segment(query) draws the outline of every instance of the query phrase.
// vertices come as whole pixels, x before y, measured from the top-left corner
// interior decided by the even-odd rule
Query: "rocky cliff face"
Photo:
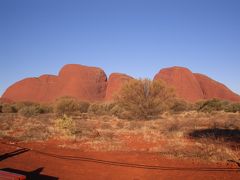
[[[118,93],[124,84],[133,78],[125,74],[115,73],[111,74],[108,81],[104,71],[100,68],[84,66],[75,64],[69,64],[62,68],[57,76],[51,75],[43,75],[37,78],[27,78],[15,83],[6,90],[2,97],[2,100],[15,101],[51,102],[63,96],[71,96],[83,101],[113,101],[114,95]],[[155,76],[154,80],[160,79],[164,81],[175,90],[177,96],[191,102],[195,102],[199,100],[205,99],[218,98],[233,101],[240,101],[240,96],[234,93],[224,85],[216,81],[215,81],[204,75],[192,73],[189,69],[181,67],[164,68]]]

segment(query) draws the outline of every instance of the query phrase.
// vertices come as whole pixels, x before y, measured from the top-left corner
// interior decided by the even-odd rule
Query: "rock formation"
[[[73,64],[69,64],[62,68],[57,76],[51,75],[43,75],[37,78],[27,78],[15,83],[7,89],[1,98],[1,101],[16,102],[21,101],[44,102],[52,102],[58,98],[66,96],[71,96],[83,101],[109,101],[113,100],[114,95],[118,93],[122,86],[128,81],[133,78],[125,74],[115,73],[111,74],[108,81],[104,71],[99,68]],[[176,95],[181,98],[190,102],[195,102],[199,100],[216,98],[234,101],[240,101],[240,96],[234,93],[224,85],[216,81],[215,81],[204,75],[192,73],[189,69],[181,67],[164,68],[155,76],[154,80],[160,79],[166,82],[170,86],[175,89]]]
[[[103,70],[99,68],[83,66],[81,65],[70,64],[64,66],[60,71],[58,76],[48,75],[44,75],[37,78],[28,78],[20,81],[14,84],[8,88],[2,97],[8,99],[16,101],[24,101],[45,102],[49,102],[53,101],[59,97],[68,96],[74,97],[80,100],[87,101],[100,101],[104,99],[107,85],[107,79],[106,75]]]
[[[170,86],[175,89],[175,92],[178,97],[188,101],[191,102],[195,102],[200,100],[216,98],[221,99],[233,101],[240,101],[240,96],[232,92],[232,91],[222,84],[218,82],[213,80],[207,76],[195,73],[195,74],[190,71],[189,69],[181,67],[170,67],[172,68],[167,68],[160,70],[160,72],[155,76],[154,80],[158,80],[159,79],[164,81]]]
[[[164,81],[170,86],[174,89],[177,96],[189,101],[196,101],[200,99],[203,99],[203,93],[199,84],[197,80],[193,74],[189,69],[180,67],[175,67],[171,68],[167,68],[160,70],[160,71],[154,78],[154,80],[158,80],[159,79]]]
[[[228,88],[224,85],[204,75],[195,73],[194,75],[198,81],[202,90],[204,97],[204,99],[212,99],[210,98],[224,99],[232,101],[240,101],[240,96],[234,93]]]

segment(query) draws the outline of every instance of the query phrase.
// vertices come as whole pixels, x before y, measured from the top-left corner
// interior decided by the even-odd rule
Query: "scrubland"
[[[56,141],[60,142],[59,147],[77,149],[81,151],[114,152],[139,152],[154,153],[171,158],[176,158],[200,160],[219,162],[233,161],[238,163],[240,156],[240,105],[237,103],[233,103],[215,99],[190,104],[181,100],[176,99],[171,90],[165,87],[161,84],[151,84],[151,82],[146,80],[134,81],[135,85],[129,83],[116,99],[116,101],[109,103],[91,103],[79,101],[73,98],[68,97],[62,98],[51,104],[40,104],[28,102],[5,104],[0,104],[0,137],[2,140],[15,142],[31,142]],[[132,91],[133,87],[138,87],[137,91]]]

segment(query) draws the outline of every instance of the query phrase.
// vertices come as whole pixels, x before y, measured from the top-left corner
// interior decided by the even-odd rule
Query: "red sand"
[[[56,142],[52,143],[47,142],[35,143],[22,143],[20,145],[37,150],[59,155],[63,156],[88,157],[102,160],[144,165],[159,166],[157,169],[153,169],[130,167],[115,165],[111,165],[106,163],[75,160],[70,160],[47,156],[33,151],[29,151],[0,161],[0,168],[10,168],[28,172],[30,172],[42,167],[43,169],[42,174],[67,180],[80,179],[136,179],[134,180],[141,179],[182,179],[186,180],[195,179],[193,180],[200,179],[208,180],[217,179],[238,179],[240,176],[239,172],[223,171],[219,169],[219,171],[215,171],[211,168],[238,168],[232,164],[220,164],[197,162],[182,160],[174,160],[163,158],[157,154],[149,153],[127,152],[84,152],[77,150],[64,149],[59,147]],[[0,155],[11,152],[16,151],[16,147],[0,144]],[[201,167],[206,170],[202,172]],[[191,168],[191,170],[187,170],[187,168]]]

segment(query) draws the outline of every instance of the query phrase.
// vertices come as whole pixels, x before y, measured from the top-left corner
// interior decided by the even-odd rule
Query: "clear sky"
[[[175,65],[188,67],[194,72],[199,72],[207,75],[225,84],[240,95],[240,0],[234,0],[75,0],[0,0],[0,96],[7,87],[13,83],[26,77],[34,77],[43,74],[57,74],[59,70],[64,64],[73,63],[102,67],[108,75],[112,72],[122,72],[137,77],[145,77],[152,78],[161,68]]]

